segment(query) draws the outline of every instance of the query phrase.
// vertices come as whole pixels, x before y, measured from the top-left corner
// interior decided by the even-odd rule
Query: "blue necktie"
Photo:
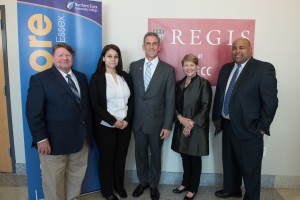
[[[144,83],[145,91],[146,91],[151,79],[151,67],[152,63],[151,62],[147,62],[149,63],[146,63],[146,69],[144,79]]]
[[[238,64],[236,70],[235,70],[233,75],[230,81],[230,83],[227,90],[224,100],[223,109],[224,114],[227,115],[229,114],[229,105],[233,89],[236,82],[237,77],[239,72],[239,70],[241,66],[241,64]]]
[[[77,88],[75,84],[71,78],[70,74],[67,74],[68,83],[71,89],[75,96],[77,103],[80,104],[80,95]]]

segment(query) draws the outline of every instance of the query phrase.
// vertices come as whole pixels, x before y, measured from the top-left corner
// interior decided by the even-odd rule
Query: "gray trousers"
[[[156,188],[159,183],[161,172],[161,151],[164,139],[160,139],[159,133],[151,134],[146,134],[140,130],[135,132],[134,131],[135,143],[135,154],[137,173],[138,178],[141,185],[144,186],[149,185],[150,188]]]

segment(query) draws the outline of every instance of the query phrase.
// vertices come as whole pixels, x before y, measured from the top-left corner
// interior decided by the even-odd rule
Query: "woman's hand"
[[[191,129],[193,128],[195,123],[190,119],[186,118],[181,115],[178,115],[177,117],[180,123],[185,127]]]
[[[115,127],[119,129],[121,129],[123,126],[123,121],[117,121],[112,125]]]
[[[186,127],[184,127],[183,132],[184,137],[186,137],[190,136],[191,129]]]
[[[122,121],[117,121],[112,125],[115,127],[119,129],[124,129],[128,126],[128,122],[124,120]]]
[[[119,129],[124,129],[128,126],[128,122],[124,120],[123,121],[122,120],[123,124],[121,128]]]

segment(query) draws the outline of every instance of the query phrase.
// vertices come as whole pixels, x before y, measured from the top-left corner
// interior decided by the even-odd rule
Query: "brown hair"
[[[104,63],[103,59],[105,56],[106,52],[112,49],[116,51],[119,57],[119,61],[117,66],[116,67],[116,73],[121,76],[122,76],[123,67],[122,60],[121,52],[118,46],[117,46],[113,44],[107,44],[103,49],[98,61],[96,72],[97,73],[101,73],[106,71],[105,62]]]
[[[193,64],[198,65],[199,59],[198,61],[198,57],[193,54],[189,54],[185,55],[181,62],[183,67],[184,63],[185,62],[189,61],[195,63]]]
[[[52,53],[55,54],[55,51],[59,48],[64,48],[68,51],[73,55],[75,54],[75,52],[70,45],[69,45],[65,43],[59,43],[55,44],[52,48]]]
[[[157,38],[158,40],[158,45],[160,45],[160,39],[158,35],[159,34],[157,34],[153,32],[147,32],[144,37],[143,42],[145,44],[146,37],[151,36],[153,36]]]

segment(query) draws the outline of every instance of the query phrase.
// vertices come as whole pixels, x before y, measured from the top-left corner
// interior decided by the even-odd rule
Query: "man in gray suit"
[[[159,192],[157,188],[161,173],[161,152],[163,141],[170,135],[174,115],[175,97],[175,72],[173,67],[162,61],[158,57],[158,53],[160,49],[160,39],[156,33],[148,32],[144,37],[143,45],[142,47],[145,52],[145,58],[139,60],[131,63],[130,68],[130,75],[131,75],[134,87],[134,99],[135,105],[133,123],[133,129],[135,140],[135,155],[138,179],[140,183],[131,196],[137,197],[143,194],[144,190],[148,187],[150,187],[150,195],[152,200],[158,200],[160,196]],[[150,158],[149,156],[148,149],[150,149]]]

